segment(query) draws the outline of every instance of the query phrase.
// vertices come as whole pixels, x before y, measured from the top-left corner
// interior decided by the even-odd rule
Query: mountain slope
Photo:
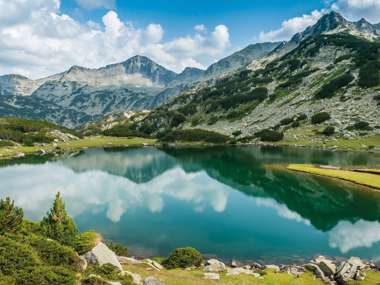
[[[178,97],[170,103],[159,108],[148,116],[138,128],[147,132],[163,134],[177,129],[203,129],[220,132],[243,141],[249,141],[257,139],[281,139],[284,133],[287,140],[307,140],[311,137],[323,140],[325,136],[323,132],[329,127],[330,132],[325,135],[350,138],[362,135],[380,133],[380,111],[379,107],[380,75],[380,44],[346,33],[339,32],[335,34],[323,34],[313,37],[308,37],[290,52],[269,62],[264,68],[255,70],[247,69],[217,81],[215,84]],[[275,136],[279,134],[277,138],[267,136]]]

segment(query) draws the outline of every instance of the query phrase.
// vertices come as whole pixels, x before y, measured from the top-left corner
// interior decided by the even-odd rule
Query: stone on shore
[[[253,271],[248,269],[242,268],[228,268],[227,270],[227,274],[225,275],[229,276],[233,276],[243,274],[248,275],[252,275],[253,273]]]
[[[280,267],[276,265],[266,265],[265,268],[268,269],[276,271],[274,272],[279,272],[280,271]]]
[[[206,264],[205,271],[208,272],[216,273],[223,272],[226,270],[226,265],[222,262],[215,259],[209,259]]]
[[[101,266],[105,264],[110,264],[116,267],[121,271],[123,271],[122,267],[115,253],[107,247],[104,243],[100,242],[91,250],[83,255],[87,262],[91,264],[96,264]]]
[[[330,277],[331,280],[332,278],[332,277],[336,272],[336,266],[332,261],[328,259],[323,256],[319,256],[314,260],[315,264],[317,264],[322,271],[323,271],[324,275]]]

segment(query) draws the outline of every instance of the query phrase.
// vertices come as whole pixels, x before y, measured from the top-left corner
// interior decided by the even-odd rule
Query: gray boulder
[[[99,265],[110,264],[116,267],[121,271],[123,271],[122,267],[115,253],[107,247],[104,243],[100,242],[92,249],[92,250],[83,255],[87,262],[91,264],[95,264]]]
[[[226,265],[222,262],[215,259],[209,259],[206,264],[205,271],[208,272],[216,273],[223,272],[226,270]]]
[[[212,280],[220,280],[220,275],[218,273],[206,272],[203,274],[203,278],[205,279]]]
[[[326,276],[330,277],[331,280],[334,274],[335,274],[337,269],[335,264],[330,260],[322,256],[317,257],[314,262],[316,263]]]

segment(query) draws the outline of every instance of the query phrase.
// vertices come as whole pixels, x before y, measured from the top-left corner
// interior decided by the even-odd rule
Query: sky
[[[332,10],[339,12],[350,20],[358,20],[363,17],[373,23],[380,23],[380,0],[11,0],[0,0],[0,74],[17,73],[35,79],[63,71],[74,65],[96,68],[112,63],[121,62],[134,55],[145,55],[163,66],[176,72],[181,72],[186,66],[205,68],[212,63],[252,43],[287,40],[296,33],[315,23],[324,14]]]

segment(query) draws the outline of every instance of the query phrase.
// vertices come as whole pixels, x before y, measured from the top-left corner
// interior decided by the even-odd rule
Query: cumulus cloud
[[[380,242],[380,222],[372,222],[360,220],[352,224],[352,223],[345,221],[341,222],[329,232],[329,242],[330,246],[334,248],[338,248],[342,253],[346,253],[353,249],[361,247],[365,247],[369,248],[375,244],[375,243]]]
[[[351,20],[358,20],[363,17],[369,21],[375,23],[380,23],[380,0],[339,0],[332,4],[332,9],[343,14],[346,17]]]
[[[285,21],[282,23],[281,28],[267,32],[261,32],[259,36],[259,40],[264,42],[265,41],[281,41],[288,40],[295,34],[304,30],[309,26],[313,25],[322,17],[325,12],[324,10],[320,11],[316,10],[310,14],[306,14],[302,16],[293,18]]]
[[[0,0],[0,74],[13,73],[19,73],[35,78],[63,71],[73,65],[79,65],[89,67],[99,67],[111,63],[124,61],[129,57],[139,54],[147,56],[166,67],[180,73],[187,66],[202,68],[224,55],[230,44],[230,38],[228,28],[220,24],[210,31],[195,29],[193,34],[164,41],[164,29],[160,24],[152,23],[144,27],[135,27],[133,23],[121,20],[117,12],[110,10],[103,17],[101,23],[80,23],[70,16],[60,12],[60,0],[38,0],[32,1],[16,0],[12,1]],[[93,1],[99,5],[110,1]]]
[[[79,4],[78,5],[84,8],[89,10],[102,8],[109,9],[114,9],[115,7],[115,0],[77,0],[75,1]]]

